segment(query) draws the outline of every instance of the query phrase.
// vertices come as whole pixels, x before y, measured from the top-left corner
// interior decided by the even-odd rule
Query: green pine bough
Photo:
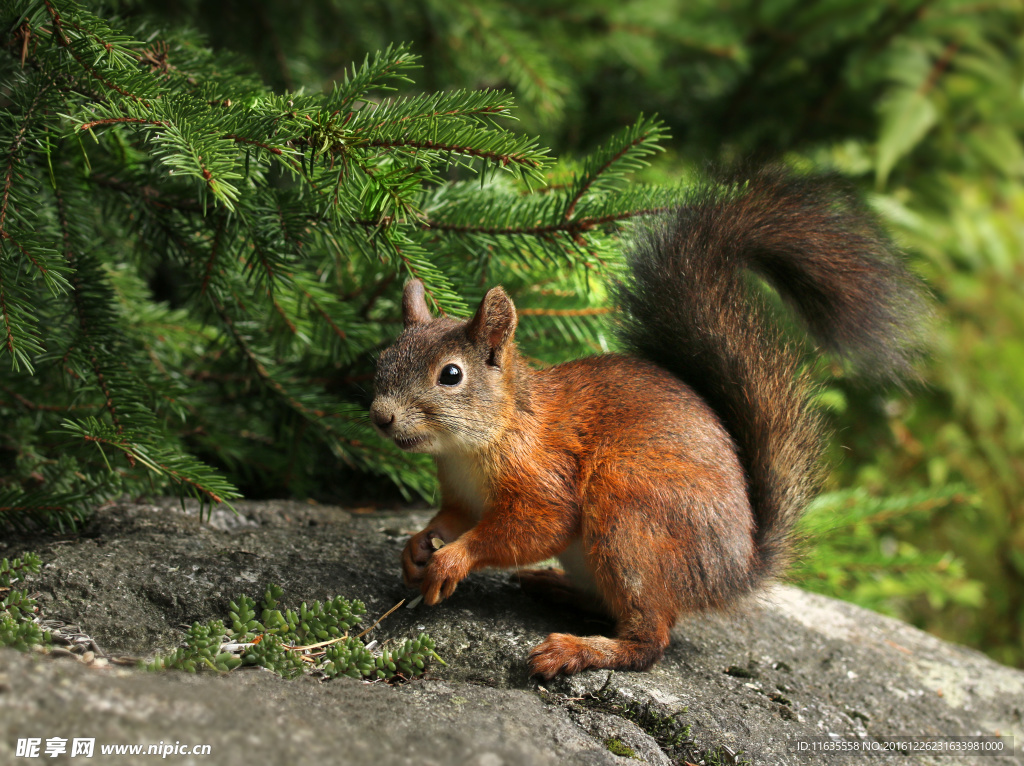
[[[92,509],[111,496],[174,493],[199,500],[201,511],[247,493],[300,496],[334,491],[357,475],[374,474],[411,494],[430,495],[434,482],[425,460],[375,439],[364,406],[374,358],[399,329],[401,285],[411,277],[422,279],[434,310],[463,317],[488,286],[501,282],[522,308],[521,339],[530,356],[554,362],[609,347],[606,283],[621,267],[617,232],[632,221],[671,208],[678,190],[631,182],[668,133],[658,118],[642,117],[578,163],[556,162],[536,139],[508,129],[515,105],[509,93],[495,90],[416,93],[409,90],[418,59],[406,45],[391,45],[348,68],[331,89],[275,93],[231,54],[214,52],[191,30],[159,29],[77,0],[9,0],[0,5],[0,270],[0,527],[76,529]]]
[[[36,608],[36,601],[28,597],[26,592],[10,587],[14,584],[23,581],[26,574],[40,572],[41,560],[33,553],[26,553],[23,557],[10,560],[4,558],[0,563],[0,639],[0,645],[14,648],[20,651],[27,651],[32,647],[49,641],[49,632],[43,631],[33,619]]]
[[[326,602],[302,603],[298,610],[279,610],[278,603],[283,593],[280,587],[270,584],[264,592],[259,621],[256,601],[244,594],[229,604],[230,628],[222,619],[193,624],[186,634],[184,646],[140,665],[149,670],[179,669],[190,673],[205,670],[228,672],[245,665],[263,667],[286,678],[292,678],[306,672],[318,672],[327,678],[346,676],[359,679],[407,679],[422,675],[431,659],[446,664],[436,653],[434,641],[424,632],[395,649],[384,649],[377,654],[357,636],[347,634],[367,611],[363,602],[338,597]]]

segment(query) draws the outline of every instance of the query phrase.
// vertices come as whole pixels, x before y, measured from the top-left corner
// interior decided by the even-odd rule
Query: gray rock
[[[858,607],[782,586],[725,614],[700,615],[679,623],[665,658],[649,673],[589,672],[540,686],[526,675],[526,655],[548,632],[607,632],[609,625],[528,599],[503,573],[475,573],[440,607],[399,608],[371,632],[374,638],[401,640],[427,630],[448,666],[433,665],[424,679],[392,686],[342,679],[285,681],[268,672],[241,669],[225,676],[146,673],[111,663],[101,669],[86,666],[68,651],[63,658],[0,651],[0,763],[33,761],[14,757],[18,738],[95,737],[97,762],[152,762],[153,756],[101,756],[102,744],[209,744],[210,756],[168,755],[167,763],[396,764],[536,764],[695,763],[715,748],[719,764],[851,764],[857,755],[793,752],[794,741],[833,736],[880,742],[892,737],[1010,735],[1018,750],[998,757],[882,755],[870,763],[1019,764],[1024,736],[1024,673]],[[288,502],[240,503],[241,518],[220,513],[206,526],[171,505],[122,504],[104,508],[83,537],[0,541],[0,558],[35,549],[44,559],[44,571],[29,582],[45,617],[74,623],[108,655],[148,656],[179,644],[184,625],[227,615],[227,602],[243,592],[258,600],[267,582],[282,586],[285,605],[342,595],[363,600],[374,619],[409,595],[397,575],[397,560],[407,535],[425,523],[426,513],[350,514],[338,509]]]

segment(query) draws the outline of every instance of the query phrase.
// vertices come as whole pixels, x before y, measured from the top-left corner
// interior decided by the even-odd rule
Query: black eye
[[[456,386],[461,382],[463,374],[461,369],[457,365],[449,364],[444,367],[441,372],[438,381],[439,385],[450,386]]]

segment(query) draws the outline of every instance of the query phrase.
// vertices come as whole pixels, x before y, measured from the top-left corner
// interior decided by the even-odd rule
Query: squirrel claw
[[[531,676],[537,677],[544,681],[549,681],[559,674],[569,675],[579,671],[582,667],[577,667],[579,660],[578,648],[572,645],[567,640],[575,637],[557,633],[550,635],[530,652],[528,659],[528,664]]]
[[[444,599],[449,598],[454,592],[459,582],[469,574],[470,568],[469,558],[463,546],[456,542],[434,552],[424,573],[421,588],[424,600],[429,605],[433,605]]]
[[[427,528],[412,536],[406,544],[402,557],[403,581],[407,587],[418,587],[423,581],[426,569],[435,551],[434,538],[439,537],[439,533],[435,530]]]
[[[630,666],[621,657],[622,642],[600,636],[584,637],[558,633],[552,633],[532,650],[528,658],[528,663],[531,675],[549,681],[559,674],[571,675],[592,668],[617,668]]]

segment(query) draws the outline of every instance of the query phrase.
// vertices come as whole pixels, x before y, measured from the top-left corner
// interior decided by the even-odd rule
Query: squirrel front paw
[[[438,550],[434,551],[423,577],[420,589],[426,604],[433,605],[451,596],[459,582],[469,574],[471,567],[470,559],[465,546],[458,540]]]
[[[412,536],[408,541],[403,551],[402,560],[403,579],[406,587],[416,587],[422,583],[426,569],[434,553],[444,544],[443,539],[436,530],[428,528]]]

